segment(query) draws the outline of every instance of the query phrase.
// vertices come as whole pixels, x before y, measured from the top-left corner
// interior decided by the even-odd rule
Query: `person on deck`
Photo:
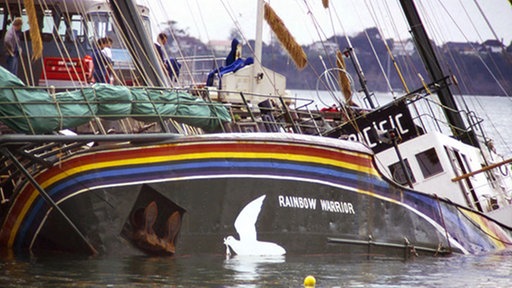
[[[17,76],[18,66],[19,60],[21,52],[19,32],[20,32],[23,23],[22,18],[18,17],[13,20],[12,26],[6,33],[4,39],[4,45],[6,53],[6,59],[5,68],[13,74]]]
[[[162,67],[167,74],[171,80],[176,80],[179,75],[179,69],[181,68],[181,64],[177,60],[173,58],[166,59],[166,54],[164,50],[165,45],[167,42],[168,37],[165,33],[161,33],[157,35],[157,40],[155,43],[155,48],[160,58]]]
[[[93,60],[93,68],[94,66],[93,75],[96,83],[111,83],[110,79],[115,77],[112,66],[113,63],[111,58],[108,57],[101,51],[105,48],[107,40],[106,38],[102,38],[98,40],[92,56]]]
[[[106,56],[106,59],[110,59],[110,63],[112,67],[112,69],[107,69],[107,80],[109,84],[114,84],[113,64],[114,64],[113,60],[112,59],[112,50],[111,50],[113,43],[113,41],[111,37],[105,37],[104,40],[104,46],[102,50],[101,49],[102,53]]]
[[[241,46],[239,42],[236,38],[234,38],[231,43],[231,48],[230,52],[226,58],[225,62],[225,66],[228,66],[232,64],[237,59],[241,57]]]
[[[103,54],[109,58],[112,59],[112,50],[111,50],[113,43],[113,41],[111,37],[105,37],[104,40],[104,46],[102,50]]]
[[[156,49],[161,61],[163,66],[165,62],[165,56],[164,47],[167,42],[168,36],[164,33],[159,33],[157,37],[157,41],[155,43],[155,49]]]

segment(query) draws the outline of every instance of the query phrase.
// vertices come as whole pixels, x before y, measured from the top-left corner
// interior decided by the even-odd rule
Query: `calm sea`
[[[237,257],[227,258],[223,255],[186,256],[162,258],[146,257],[104,257],[84,258],[59,255],[40,257],[0,255],[0,287],[302,287],[303,279],[308,275],[315,275],[318,287],[512,287],[512,250],[481,255],[456,255],[448,257],[420,257],[406,261],[398,259],[349,259],[344,255],[322,256],[315,255],[303,256],[289,256],[276,258],[248,257]],[[512,133],[510,127],[512,127],[512,99],[503,97],[491,97],[471,96],[466,99],[473,104],[484,119],[484,125],[489,128],[489,136],[494,139],[499,153],[512,157]]]
[[[303,287],[303,280],[308,275],[314,275],[317,283],[316,287],[486,287],[510,287],[512,279],[512,251],[502,252],[493,254],[464,256],[460,255],[440,258],[422,257],[406,261],[396,260],[348,260],[343,255],[331,256],[308,256],[279,258],[237,257],[226,259],[223,255],[193,256],[158,258],[141,257],[80,259],[63,257],[3,259],[0,265],[0,287]]]

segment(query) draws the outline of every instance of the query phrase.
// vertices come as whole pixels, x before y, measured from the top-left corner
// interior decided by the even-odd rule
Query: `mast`
[[[119,28],[128,40],[126,44],[129,50],[138,72],[139,71],[144,71],[146,77],[142,77],[145,81],[144,85],[164,87],[168,86],[167,79],[161,66],[160,61],[157,57],[152,39],[144,26],[135,1],[129,0],[123,1],[109,0],[113,16],[119,24]]]
[[[255,91],[255,86],[257,85],[256,80],[256,75],[260,74],[262,69],[261,64],[262,58],[262,36],[263,16],[263,12],[264,0],[258,0],[257,3],[256,33],[255,37],[254,58],[254,63],[252,69],[252,73],[253,77],[251,77],[250,85],[251,91]]]
[[[437,91],[438,96],[441,103],[445,115],[450,125],[452,125],[452,131],[455,137],[465,143],[479,148],[479,144],[473,130],[468,130],[459,112],[453,96],[446,81],[445,76],[437,59],[435,53],[417,10],[413,0],[400,0],[400,3],[407,19],[418,51],[428,72],[432,82],[441,83],[440,87]]]
[[[262,53],[262,37],[263,15],[263,11],[264,1],[262,0],[258,0],[257,7],[257,13],[255,43],[254,56],[258,63],[261,61]]]

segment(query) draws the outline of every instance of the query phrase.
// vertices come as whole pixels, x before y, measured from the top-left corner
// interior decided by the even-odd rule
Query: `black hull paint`
[[[31,185],[21,187],[0,229],[0,243],[18,252],[31,251],[38,253],[50,250],[89,254],[94,253],[123,255],[134,254],[168,255],[207,254],[272,255],[325,254],[388,256],[406,258],[417,255],[448,253],[480,253],[508,247],[512,241],[512,230],[480,214],[438,198],[395,185],[382,177],[375,168],[371,154],[364,147],[347,142],[297,135],[258,134],[240,139],[234,134],[175,139],[166,144],[107,147],[73,156],[38,174],[34,178],[68,217],[69,222]]]
[[[130,243],[122,229],[130,222],[134,208],[141,208],[149,201],[138,203],[139,194],[162,195],[184,210],[182,226],[176,244],[176,254],[199,254],[204,253],[223,254],[227,250],[222,240],[230,235],[240,238],[234,226],[236,218],[245,205],[262,195],[266,195],[256,225],[258,240],[276,243],[285,248],[287,254],[310,254],[325,253],[367,255],[409,256],[412,246],[426,247],[434,251],[440,246],[449,247],[445,236],[435,230],[429,222],[402,206],[370,196],[321,184],[287,180],[273,180],[258,178],[231,178],[227,179],[197,179],[102,189],[80,194],[63,202],[61,206],[92,244],[103,253],[140,253]],[[57,248],[72,252],[79,250],[87,252],[87,248],[59,216],[53,211],[38,236],[33,250]],[[316,206],[306,208],[304,204],[288,202],[294,198],[316,199]],[[336,201],[342,205],[322,208],[320,200]],[[298,207],[280,207],[279,203],[293,206],[298,204]],[[370,240],[377,244],[366,244],[359,242]],[[159,213],[164,214],[168,213],[162,208]],[[411,247],[405,247],[407,240]],[[162,231],[154,230],[161,236]]]

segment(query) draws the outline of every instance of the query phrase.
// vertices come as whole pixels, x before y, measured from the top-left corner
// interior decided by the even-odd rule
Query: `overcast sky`
[[[386,38],[404,39],[409,37],[397,0],[329,0],[331,10],[323,9],[322,0],[268,0],[271,6],[280,17],[297,41],[302,44],[308,44],[329,37],[334,34],[341,35],[345,33],[352,36],[366,28],[378,25]],[[178,28],[186,29],[191,35],[199,38],[204,42],[211,40],[228,40],[231,31],[237,24],[247,39],[254,39],[257,0],[138,0],[139,3],[149,6],[154,23],[175,20]],[[415,2],[422,13],[428,13],[427,17],[423,17],[430,35],[436,42],[456,41],[460,42],[473,41],[481,42],[495,38],[485,19],[478,13],[478,9],[473,0],[423,0]],[[512,7],[508,0],[477,0],[498,37],[508,46],[512,38]],[[263,40],[268,42],[270,38],[270,28],[264,24]],[[154,27],[156,33],[165,28],[162,24]],[[373,16],[367,12],[369,8],[373,9]],[[386,11],[393,11],[391,18]],[[438,26],[443,28],[431,28]]]

